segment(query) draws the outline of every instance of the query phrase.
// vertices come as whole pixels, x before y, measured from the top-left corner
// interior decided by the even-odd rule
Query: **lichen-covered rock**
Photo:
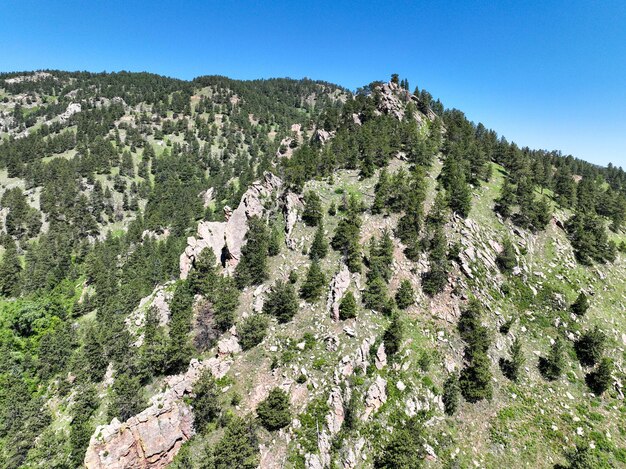
[[[332,318],[337,321],[339,320],[339,310],[340,302],[348,288],[350,284],[350,273],[346,265],[342,264],[341,268],[335,275],[331,281],[327,303],[327,307]]]
[[[194,261],[203,249],[208,248],[212,249],[218,262],[227,267],[226,271],[232,271],[237,264],[241,256],[241,251],[248,228],[247,221],[251,216],[262,216],[265,212],[264,201],[275,191],[282,187],[282,181],[271,173],[265,172],[262,181],[258,181],[252,184],[242,197],[240,204],[224,222],[199,222],[196,237],[189,237],[187,246],[180,258],[180,279],[186,279]]]
[[[145,324],[145,319],[148,308],[153,308],[156,313],[159,323],[162,326],[168,323],[170,315],[169,301],[171,300],[173,293],[168,290],[171,282],[157,286],[151,294],[141,300],[137,308],[126,317],[125,323],[129,331],[136,336],[135,346],[140,347],[143,342],[143,327]]]
[[[339,388],[333,388],[329,395],[328,401],[327,401],[330,411],[326,418],[326,422],[330,433],[333,435],[337,434],[340,430],[345,418],[345,413],[343,399],[341,392]]]
[[[378,370],[382,370],[387,364],[387,356],[385,350],[384,343],[381,343],[378,348],[376,354],[375,361],[375,365]]]

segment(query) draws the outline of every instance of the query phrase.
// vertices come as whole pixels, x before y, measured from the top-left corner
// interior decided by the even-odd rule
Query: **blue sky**
[[[27,70],[49,68],[69,70],[112,71],[120,70],[147,71],[188,79],[205,74],[220,74],[242,79],[279,76],[306,77],[331,81],[352,89],[397,72],[412,85],[427,89],[447,106],[462,109],[472,121],[479,121],[519,144],[537,148],[556,149],[599,164],[612,163],[626,167],[626,1],[427,1],[346,2],[319,0],[314,2],[262,1],[118,1],[57,1],[5,0],[0,3],[0,71]]]

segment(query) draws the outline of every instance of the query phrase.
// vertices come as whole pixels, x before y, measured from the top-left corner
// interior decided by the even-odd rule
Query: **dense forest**
[[[521,454],[533,467],[615,467],[626,464],[626,429],[622,391],[625,336],[626,172],[616,166],[601,167],[565,154],[520,146],[433,98],[394,74],[389,82],[373,82],[353,92],[323,81],[280,79],[239,81],[215,75],[185,81],[144,73],[41,72],[0,74],[0,455],[1,467],[104,467],[116,437],[101,443],[102,431],[112,421],[126,422],[150,407],[175,376],[188,376],[193,363],[207,363],[216,356],[232,368],[221,376],[205,368],[176,402],[192,410],[193,426],[168,447],[126,465],[216,468],[233,467],[459,467],[510,464]],[[182,275],[183,260],[203,228],[229,227],[239,210],[250,210],[250,190],[265,191],[270,174],[278,180],[259,201],[260,212],[246,217],[240,256],[234,254],[230,231],[221,234],[221,252],[207,247],[190,257],[189,274]],[[543,415],[563,408],[553,389],[579,412],[547,423]],[[343,357],[359,350],[364,365],[342,375]],[[490,416],[489,428],[467,430],[463,425],[481,419],[481,413]],[[456,310],[453,320],[435,317],[442,307]],[[87,449],[104,444],[97,458]],[[254,387],[261,377],[272,385]]]

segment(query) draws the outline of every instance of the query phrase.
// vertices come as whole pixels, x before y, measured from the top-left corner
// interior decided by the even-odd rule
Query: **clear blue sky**
[[[521,145],[558,150],[601,164],[612,163],[626,167],[626,1],[578,1],[374,1],[349,2],[318,0],[314,2],[264,1],[149,1],[90,0],[60,1],[5,0],[0,3],[0,71],[30,70],[44,68],[99,71],[147,71],[188,79],[205,74],[220,74],[242,79],[279,76],[304,77],[327,80],[353,89],[395,72],[441,99],[446,106],[462,109],[471,120],[480,121]]]

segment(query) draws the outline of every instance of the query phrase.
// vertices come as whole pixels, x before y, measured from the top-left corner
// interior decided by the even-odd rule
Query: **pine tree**
[[[581,292],[578,296],[574,303],[570,307],[571,311],[575,314],[580,317],[584,316],[589,307],[588,299],[584,292]]]
[[[500,193],[500,197],[496,201],[494,208],[495,211],[505,218],[510,218],[512,214],[513,207],[516,203],[517,200],[516,195],[516,190],[515,186],[511,183],[509,177],[505,177],[504,182],[501,188]]]
[[[510,350],[511,359],[500,358],[500,367],[504,375],[509,379],[515,382],[517,382],[519,378],[519,373],[525,362],[520,340],[517,337],[512,344]]]
[[[476,353],[473,357],[469,365],[464,368],[461,372],[459,380],[460,389],[464,398],[469,402],[475,403],[483,399],[490,400],[493,394],[492,382],[492,376],[490,368],[491,362],[486,353]]]
[[[300,289],[300,296],[304,299],[310,302],[318,300],[324,289],[326,282],[326,277],[322,271],[318,260],[313,260],[308,270],[306,278]]]
[[[275,226],[271,229],[268,244],[268,255],[273,257],[279,254],[283,241],[283,237],[281,232],[277,226]]]
[[[565,367],[564,350],[564,344],[561,338],[557,337],[551,347],[549,355],[546,357],[541,357],[539,361],[539,369],[544,378],[550,381],[557,380],[561,375]]]
[[[238,417],[232,417],[227,425],[225,433],[208,456],[210,462],[206,461],[205,467],[208,469],[257,469],[260,459],[260,454],[258,442],[254,429],[250,423],[243,419]]]
[[[281,281],[277,281],[269,292],[263,306],[263,313],[276,317],[280,323],[285,323],[290,321],[295,315],[298,309],[298,300],[293,285],[289,283],[285,283]]]
[[[517,264],[517,260],[515,251],[512,242],[508,238],[503,241],[503,248],[501,252],[497,255],[496,259],[496,263],[501,271],[501,272],[506,273],[510,273]]]
[[[461,217],[466,218],[469,214],[471,207],[471,202],[472,194],[461,165],[455,157],[448,156],[445,161],[442,170],[442,181],[449,198],[448,202],[450,209]]]
[[[195,383],[193,387],[193,398],[192,403],[194,418],[194,426],[200,432],[204,432],[209,424],[214,421],[219,417],[221,410],[219,402],[219,397],[220,393],[212,373],[210,369],[206,369],[201,374],[199,378]]]
[[[22,270],[23,270],[21,264],[18,254],[16,245],[13,239],[7,235],[5,238],[5,251],[0,266],[0,295],[9,297],[12,296],[18,296],[20,292],[20,285]]]
[[[603,394],[610,386],[613,380],[612,376],[613,366],[613,361],[609,358],[605,357],[600,360],[600,364],[596,370],[591,372],[586,375],[586,382],[590,389],[598,396]]]
[[[310,226],[317,226],[323,216],[321,201],[320,197],[315,192],[309,191],[305,194],[304,201],[305,207],[302,216],[303,221]]]
[[[389,297],[387,284],[380,275],[368,278],[366,290],[363,293],[363,302],[366,307],[375,311],[385,314],[391,313],[392,305],[392,301]]]
[[[243,350],[249,350],[262,342],[266,335],[269,324],[268,318],[264,315],[260,314],[255,314],[250,316],[237,326],[237,331],[239,335],[240,343]]]
[[[444,383],[443,390],[443,396],[442,398],[444,406],[445,412],[448,415],[453,415],[457,412],[460,402],[460,394],[459,379],[456,374],[453,374],[448,377]]]
[[[387,208],[392,189],[391,186],[388,173],[386,169],[387,168],[383,168],[380,173],[378,182],[375,187],[375,196],[373,204],[371,210],[373,214],[379,214],[384,212]]]
[[[606,340],[606,334],[599,329],[597,325],[594,328],[585,332],[575,343],[575,350],[580,363],[585,366],[593,366],[599,361],[603,354]]]
[[[235,279],[238,287],[241,288],[251,285],[259,285],[268,278],[268,270],[267,261],[269,241],[269,235],[268,230],[264,222],[255,215],[248,220],[248,231],[246,235],[247,243],[241,248],[241,258],[235,269]]]
[[[124,422],[141,411],[145,405],[145,401],[143,395],[143,390],[139,378],[131,376],[125,373],[121,373],[116,377],[111,389],[111,398],[109,404],[108,412],[109,418],[117,418],[122,422]]]
[[[405,309],[412,305],[415,300],[415,294],[410,281],[406,279],[403,279],[396,293],[395,297],[396,305],[401,309]]]
[[[392,356],[396,354],[399,350],[403,340],[404,328],[400,318],[398,314],[393,314],[391,322],[385,331],[383,337],[383,341],[387,355]]]
[[[355,318],[357,315],[357,305],[356,300],[352,291],[347,291],[344,295],[341,300],[339,307],[339,316],[340,320],[345,320]]]
[[[267,429],[271,431],[277,430],[290,424],[291,420],[291,413],[289,399],[288,395],[281,389],[277,387],[271,390],[267,398],[258,405],[256,411],[260,423]]]
[[[325,236],[324,229],[324,223],[322,218],[319,223],[316,231],[314,237],[311,247],[309,251],[309,256],[312,260],[325,258],[327,255],[329,246]]]

